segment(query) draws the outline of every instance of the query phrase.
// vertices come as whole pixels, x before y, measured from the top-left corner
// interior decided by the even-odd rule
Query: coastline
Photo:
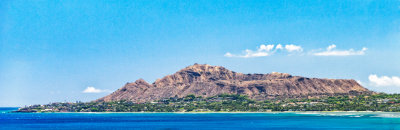
[[[83,113],[88,114],[92,113],[95,114],[99,114],[103,113],[105,114],[122,113],[120,114],[127,113],[131,113],[142,114],[140,113],[147,114],[160,114],[164,113],[179,114],[198,114],[205,113],[203,114],[214,113],[216,114],[221,113],[233,113],[231,114],[240,113],[400,113],[400,112],[393,112],[375,111],[272,111],[270,112],[31,112],[34,113]]]

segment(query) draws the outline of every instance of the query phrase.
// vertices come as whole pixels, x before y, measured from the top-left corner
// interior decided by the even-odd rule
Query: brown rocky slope
[[[234,94],[244,94],[254,99],[260,100],[279,97],[294,97],[317,96],[344,94],[349,95],[363,93],[370,93],[372,92],[363,87],[354,80],[342,79],[327,79],[309,78],[297,76],[293,76],[289,74],[275,72],[268,74],[244,74],[234,72],[219,66],[213,66],[207,65],[195,64],[179,71],[174,74],[166,76],[150,84],[142,79],[140,79],[132,83],[128,83],[124,86],[111,94],[95,101],[107,101],[130,100],[136,102],[148,102],[165,98],[178,96],[181,97],[192,94],[199,96],[207,97],[225,93]]]

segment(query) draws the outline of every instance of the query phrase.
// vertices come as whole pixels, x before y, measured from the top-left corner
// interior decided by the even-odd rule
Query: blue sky
[[[400,1],[368,0],[338,1],[331,0],[311,1],[221,1],[114,1],[87,1],[71,0],[31,1],[8,0],[0,2],[0,106],[19,106],[64,101],[90,101],[106,95],[128,83],[140,78],[150,82],[190,65],[197,63],[223,66],[233,71],[245,73],[260,73],[281,72],[310,77],[355,79],[361,82],[363,86],[375,91],[395,93],[400,93]]]

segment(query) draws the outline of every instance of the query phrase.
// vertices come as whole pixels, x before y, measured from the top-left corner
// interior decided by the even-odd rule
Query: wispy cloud
[[[91,86],[87,87],[84,91],[83,89],[82,93],[100,93],[107,92],[111,92],[111,91],[106,89],[102,90],[103,89],[97,89]]]
[[[338,50],[336,49],[336,45],[333,44],[329,46],[323,51],[311,53],[316,56],[343,56],[360,55],[364,55],[366,50],[368,49],[365,47],[364,47],[360,50],[357,51],[353,49],[345,50]]]
[[[278,45],[271,44],[267,45],[261,44],[256,50],[252,50],[248,49],[244,50],[242,54],[233,54],[229,52],[225,53],[224,57],[233,57],[244,58],[261,57],[270,56],[279,51],[288,53],[288,55],[298,54],[302,55],[303,49],[300,45],[296,45],[292,44],[285,45],[277,44]],[[336,45],[332,44],[325,49],[321,49],[317,50],[309,51],[308,54],[316,56],[345,56],[360,55],[364,55],[367,50],[366,46],[359,50],[350,49],[346,50],[340,50],[336,49]]]
[[[394,76],[390,77],[388,76],[384,76],[378,77],[377,75],[373,74],[371,76],[370,74],[368,78],[371,85],[379,87],[390,86],[395,86],[400,87],[400,77]]]
[[[300,46],[295,45],[291,44],[289,45],[285,45],[285,49],[289,52],[299,52],[303,51],[303,48]]]
[[[277,51],[286,51],[291,53],[294,52],[299,52],[303,51],[303,48],[300,46],[291,44],[289,45],[285,45],[284,49],[283,46],[280,44],[276,45],[276,46],[273,44],[265,45],[263,44],[258,47],[257,46],[257,50],[251,50],[247,49],[242,53],[244,54],[233,54],[229,52],[228,52],[223,56],[228,57],[232,57],[247,58],[258,57],[262,57],[269,56],[273,54]]]

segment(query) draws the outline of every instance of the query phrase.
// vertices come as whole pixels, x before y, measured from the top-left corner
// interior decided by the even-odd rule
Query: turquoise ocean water
[[[0,129],[136,129],[223,129],[400,129],[400,113],[386,113],[382,112],[378,113],[346,112],[319,112],[269,113],[7,113],[18,108],[0,108]]]

